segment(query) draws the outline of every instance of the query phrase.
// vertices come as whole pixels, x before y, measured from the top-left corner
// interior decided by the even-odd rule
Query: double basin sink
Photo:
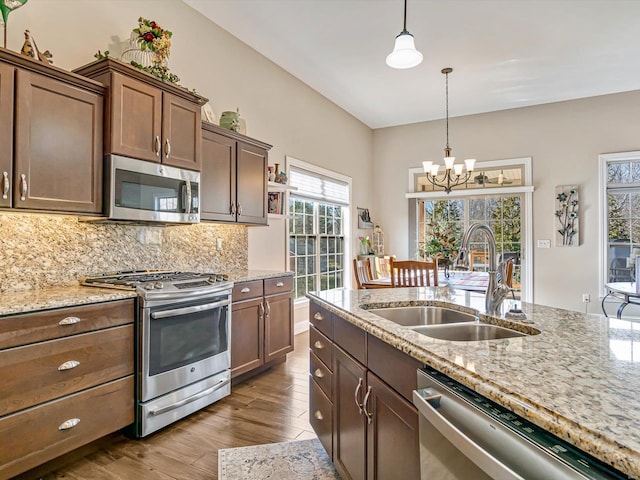
[[[446,308],[434,306],[411,306],[407,307],[371,308],[368,311],[409,329],[433,338],[452,341],[475,341],[501,339],[526,336],[527,334],[512,329],[491,324],[481,323],[476,315]]]

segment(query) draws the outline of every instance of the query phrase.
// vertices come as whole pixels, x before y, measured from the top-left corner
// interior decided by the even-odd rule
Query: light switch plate
[[[551,242],[550,240],[542,239],[538,239],[537,242],[537,248],[550,248],[550,244]]]

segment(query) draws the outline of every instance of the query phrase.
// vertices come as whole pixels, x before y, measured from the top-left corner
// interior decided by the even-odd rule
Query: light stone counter
[[[15,292],[0,293],[0,316],[31,312],[65,307],[103,302],[136,297],[136,293],[131,291],[98,288],[73,285]]]
[[[471,307],[479,312],[481,320],[503,324],[504,320],[484,316],[484,295],[441,287],[352,290],[339,289],[310,294],[310,298],[344,319],[451,377],[636,479],[640,479],[640,323],[631,322],[525,303],[521,306],[534,325],[504,324],[525,331],[532,327],[542,332],[536,335],[489,341],[457,342],[434,339],[407,329],[367,311],[363,306],[441,305],[461,309]],[[502,310],[511,303],[507,300]]]
[[[293,276],[294,272],[288,272],[273,270],[233,270],[226,272],[229,276],[229,279],[234,282],[242,282],[256,280],[272,278],[284,276]]]

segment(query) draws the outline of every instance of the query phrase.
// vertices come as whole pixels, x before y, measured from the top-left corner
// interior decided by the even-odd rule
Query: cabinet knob
[[[324,374],[318,367],[314,372],[314,376],[318,378],[324,378]]]
[[[8,198],[9,188],[10,190],[10,185],[8,173],[9,172],[5,171],[3,173],[3,180],[2,199],[6,199]]]
[[[241,289],[241,293],[248,293],[250,292],[250,288],[249,287],[245,287]]]
[[[62,326],[66,325],[70,325],[79,323],[81,320],[80,318],[73,316],[68,316],[70,317],[66,317],[58,322],[58,325]]]
[[[280,281],[276,283],[276,287],[284,287],[284,283]]]
[[[69,370],[75,368],[80,365],[80,362],[75,360],[71,360],[65,362],[58,367],[58,371],[62,371]]]
[[[170,143],[168,138],[166,139],[165,140],[165,160],[169,159],[171,148]]]
[[[155,139],[155,153],[157,157],[160,157],[161,151],[161,141],[159,136],[156,136]]]
[[[78,418],[73,418],[69,419],[64,422],[58,427],[60,431],[68,430],[76,426],[80,423],[80,419]]]
[[[324,344],[320,341],[319,340],[314,343],[314,347],[320,350],[325,348]]]
[[[20,199],[21,201],[25,201],[28,188],[28,186],[25,174],[21,174],[21,194]]]
[[[320,411],[318,410],[314,413],[314,417],[318,420],[323,420],[324,418],[324,417]]]
[[[320,321],[324,320],[324,316],[319,312],[316,312],[313,317],[316,320]]]

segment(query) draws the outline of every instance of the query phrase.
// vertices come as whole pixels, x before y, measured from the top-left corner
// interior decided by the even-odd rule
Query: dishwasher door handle
[[[434,388],[427,388],[419,391],[413,390],[413,402],[419,413],[453,445],[476,465],[483,470],[493,478],[503,480],[526,480],[484,449],[473,440],[466,435],[438,411],[440,402],[447,397]],[[435,407],[429,401],[434,401]],[[474,414],[470,409],[470,415]]]

